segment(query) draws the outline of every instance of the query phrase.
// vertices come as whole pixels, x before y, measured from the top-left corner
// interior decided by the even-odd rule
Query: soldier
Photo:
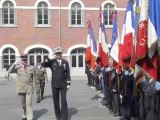
[[[68,120],[68,110],[66,97],[66,93],[68,89],[70,86],[71,79],[70,78],[69,62],[63,59],[62,58],[62,48],[58,47],[57,49],[56,47],[54,51],[56,58],[52,59],[46,59],[43,63],[42,61],[42,66],[45,67],[49,67],[51,69],[52,73],[52,82],[51,80],[52,89],[53,99],[55,112],[56,118],[58,120]],[[60,101],[58,100],[61,100],[61,110],[60,107]],[[59,92],[61,96],[60,98],[59,96]]]
[[[129,67],[128,65],[124,70],[123,75],[121,82],[121,86],[120,97],[122,100],[121,99],[122,103],[120,104],[122,104],[121,108],[121,112],[123,116],[123,119],[130,120],[131,114],[131,104],[133,96],[133,87],[134,77],[133,73]],[[135,108],[136,110],[136,105]]]
[[[41,66],[41,59],[38,59],[37,64],[37,66],[35,68],[35,72],[36,82],[35,80],[36,85],[36,89],[37,99],[37,103],[39,103],[43,98],[45,84],[45,80],[48,81],[47,72],[45,68]]]
[[[108,100],[109,100],[108,102],[111,109],[111,113],[115,114],[114,115],[114,116],[118,116],[120,115],[119,111],[120,112],[119,104],[118,91],[118,80],[116,70],[113,66],[113,59],[111,58],[109,58],[109,65],[107,69],[106,68],[107,73],[105,74],[107,74],[106,78],[108,78],[107,80],[108,96]]]
[[[87,76],[88,82],[88,86],[91,86],[92,84],[92,79],[91,81],[92,77],[91,78],[92,75],[90,70],[90,66],[87,62],[86,64],[85,73]]]
[[[20,99],[21,103],[22,111],[22,120],[33,120],[33,116],[32,103],[33,85],[34,77],[34,67],[32,67],[28,65],[27,64],[27,57],[26,55],[22,55],[21,58],[21,60],[16,60],[16,62],[12,65],[8,71],[8,73],[11,73],[15,68],[17,71],[17,88],[16,86],[18,94],[18,95]]]

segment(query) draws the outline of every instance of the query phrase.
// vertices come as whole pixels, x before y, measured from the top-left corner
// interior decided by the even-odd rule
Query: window
[[[7,1],[3,3],[2,10],[2,25],[6,25],[4,26],[8,25],[11,26],[16,24],[15,21],[15,11],[13,3],[11,1]]]
[[[29,54],[29,65],[34,65],[34,67],[37,63],[37,60],[40,59],[43,61],[44,60],[47,58],[48,58],[49,53],[46,49],[40,48],[34,48],[36,49],[32,49],[30,50],[28,56]]]
[[[72,50],[71,55],[71,64],[73,68],[80,67],[84,67],[84,61],[85,53],[85,49],[83,48],[80,48]]]
[[[81,4],[80,4],[77,2],[76,2],[71,5],[70,18],[70,25],[71,27],[76,26],[74,27],[79,27],[83,26],[84,22],[83,21],[83,13]]]
[[[49,13],[48,4],[45,2],[40,2],[37,7],[37,26],[44,27],[50,25],[50,21],[49,18],[50,18]]]
[[[3,63],[2,61],[3,65],[3,68],[6,68],[7,71],[10,66],[11,65],[15,62],[15,53],[14,49],[10,48],[7,48],[3,50]]]
[[[113,3],[109,2],[107,2],[104,6],[105,14],[106,12],[105,19],[105,25],[108,27],[112,27],[113,25],[112,15],[114,8],[115,10],[115,5]]]

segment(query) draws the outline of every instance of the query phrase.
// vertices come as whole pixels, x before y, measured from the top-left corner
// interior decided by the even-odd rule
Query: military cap
[[[63,52],[63,48],[59,47],[58,47],[56,48],[55,48],[53,52],[55,53],[53,54],[62,53]]]
[[[20,58],[23,59],[27,59],[27,55],[21,55]]]

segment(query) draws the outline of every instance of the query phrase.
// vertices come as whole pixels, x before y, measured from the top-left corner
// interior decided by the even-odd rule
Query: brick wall
[[[86,44],[87,28],[87,27],[86,23],[88,18],[87,16],[89,15],[92,22],[93,28],[95,35],[96,39],[98,39],[99,24],[98,20],[98,16],[99,12],[94,10],[95,11],[91,11],[89,10],[85,11],[85,27],[79,28],[68,27],[68,11],[67,9],[63,10],[61,10],[61,21],[59,19],[59,10],[55,9],[51,11],[51,27],[45,28],[41,28],[35,27],[35,10],[33,9],[17,9],[17,27],[12,28],[8,28],[0,27],[0,45],[9,44],[15,45],[18,49],[20,53],[23,53],[26,47],[27,47],[34,44],[42,44],[46,45],[51,48],[53,48],[57,46],[59,46],[59,22],[61,22],[61,43],[62,47],[65,48],[65,53],[67,52],[68,48],[69,48],[74,45],[81,44]],[[99,6],[106,0],[81,0],[83,3],[85,7],[94,7],[99,8]],[[27,6],[34,7],[35,5],[36,0],[15,0],[17,6]],[[120,32],[121,34],[122,24],[123,24],[125,11],[119,11],[118,14],[118,24]],[[126,6],[127,0],[118,0],[114,0],[115,4],[116,4],[117,8],[125,8]],[[106,29],[108,41],[108,43],[111,43],[112,29]],[[61,0],[61,7],[68,7],[69,3],[72,0]],[[60,0],[48,0],[51,4],[52,8],[54,6],[58,7],[59,1]]]

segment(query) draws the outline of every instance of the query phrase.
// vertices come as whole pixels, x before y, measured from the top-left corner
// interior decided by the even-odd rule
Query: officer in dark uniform
[[[56,58],[52,59],[46,59],[43,63],[42,61],[42,66],[45,67],[49,67],[51,69],[52,73],[52,79],[51,83],[52,89],[53,99],[55,112],[56,118],[58,120],[68,120],[68,108],[67,104],[66,95],[67,90],[70,86],[71,79],[70,78],[69,62],[63,59],[62,58],[62,48],[58,47],[57,49],[56,47],[54,51]],[[61,109],[60,106],[60,99],[61,101]]]
[[[124,118],[124,119],[129,120],[130,120],[131,114],[131,105],[133,94],[133,85],[134,77],[133,73],[129,67],[126,67],[123,72],[123,76],[121,82],[121,86],[120,97],[122,100],[121,112]],[[136,105],[135,108],[136,110]]]
[[[86,64],[85,73],[87,76],[88,82],[88,86],[91,86],[92,85],[92,81],[91,78],[92,80],[92,75],[90,70],[90,66],[87,62]]]
[[[109,107],[111,111],[112,114],[113,112],[114,116],[119,116],[120,113],[118,112],[120,111],[119,104],[118,85],[118,79],[117,75],[116,70],[113,66],[113,59],[111,58],[109,58],[109,65],[107,69],[106,70],[107,85],[108,91],[107,89],[108,93],[108,96],[107,94],[108,98],[108,101]]]

